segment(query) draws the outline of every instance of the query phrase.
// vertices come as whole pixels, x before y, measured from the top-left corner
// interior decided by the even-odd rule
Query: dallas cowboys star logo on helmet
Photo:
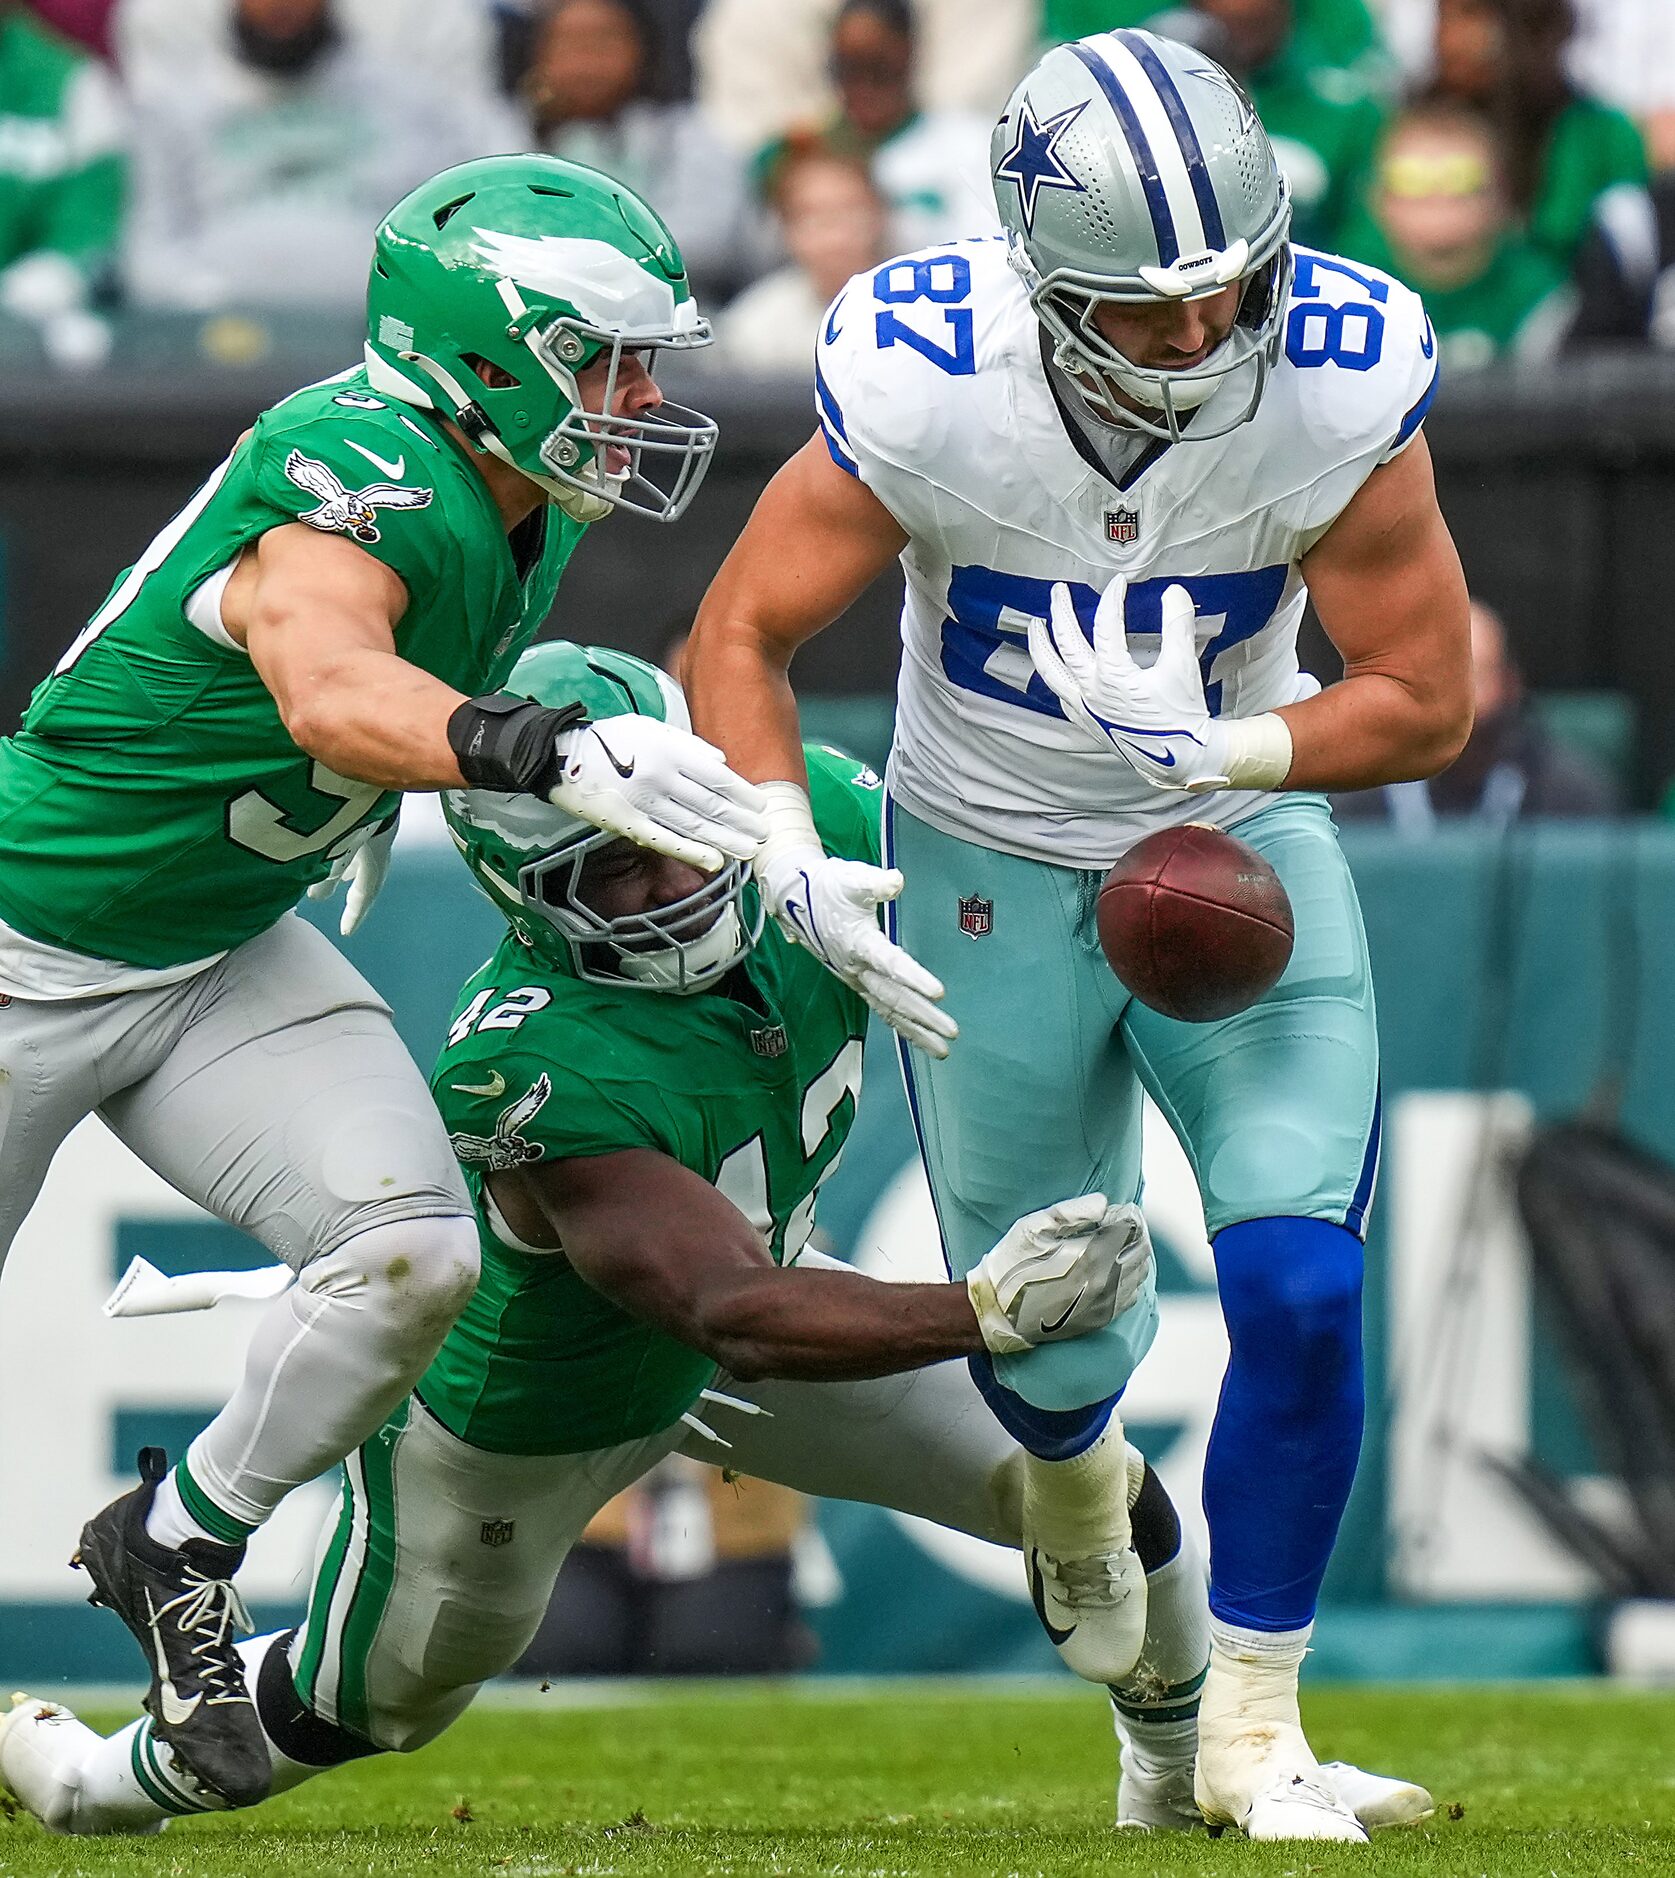
[[[1008,179],[1017,187],[1025,232],[1033,232],[1033,220],[1040,191],[1049,188],[1085,194],[1087,186],[1075,176],[1057,152],[1057,144],[1086,107],[1085,99],[1038,123],[1027,98],[1020,104],[1014,142],[996,167],[995,177]]]

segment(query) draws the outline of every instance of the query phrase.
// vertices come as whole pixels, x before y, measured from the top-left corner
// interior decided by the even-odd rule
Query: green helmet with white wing
[[[1055,47],[1019,82],[990,141],[992,182],[1012,262],[1053,345],[1054,363],[1089,390],[1096,416],[1161,437],[1180,439],[1186,419],[1219,395],[1218,408],[1191,423],[1194,440],[1222,435],[1253,417],[1279,353],[1291,272],[1289,192],[1257,113],[1235,79],[1196,48],[1140,30],[1116,30]],[[1195,365],[1176,369],[1149,367],[1127,358],[1100,330],[1095,317],[1102,302],[1142,306],[1199,298],[1239,284],[1237,317],[1228,335]]]
[[[730,862],[684,898],[646,911],[610,918],[593,911],[581,892],[588,857],[621,839],[532,795],[474,789],[443,792],[442,804],[447,827],[478,882],[524,943],[547,964],[590,982],[685,994],[712,986],[748,954],[763,931],[764,913],[746,863]],[[673,680],[646,662],[616,650],[557,641],[534,646],[519,659],[504,689],[556,708],[579,700],[593,724],[632,713],[690,729],[686,700]]]
[[[539,154],[483,158],[443,171],[396,204],[378,230],[368,292],[367,372],[382,396],[443,413],[475,444],[521,471],[578,521],[593,521],[618,508],[672,521],[689,505],[714,453],[718,427],[704,414],[670,402],[633,416],[610,414],[625,356],[701,348],[712,336],[693,298],[678,247],[666,226],[637,193],[582,165]],[[576,377],[603,356],[608,364],[599,411],[585,409]],[[484,379],[484,366],[499,368],[494,384]]]

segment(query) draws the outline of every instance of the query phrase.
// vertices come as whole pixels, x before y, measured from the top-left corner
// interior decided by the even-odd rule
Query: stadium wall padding
[[[1447,381],[1425,429],[1437,464],[1439,490],[1474,588],[1504,612],[1531,685],[1542,690],[1625,692],[1640,716],[1637,794],[1648,805],[1675,768],[1675,635],[1668,628],[1675,562],[1675,357],[1604,352],[1547,369],[1506,369]],[[210,362],[227,317],[200,328],[190,321],[167,343],[129,336],[110,371],[84,379],[16,368],[0,375],[0,730],[11,728],[33,682],[52,665],[128,563],[266,404],[359,356],[352,332],[286,351],[284,334],[253,322],[243,347],[262,356],[244,370]],[[567,575],[550,630],[579,639],[616,644],[655,657],[684,627],[767,478],[812,432],[809,394],[796,384],[688,372],[674,387],[718,416],[723,438],[715,465],[690,514],[671,530],[623,517],[592,530]],[[863,596],[843,624],[803,650],[795,674],[805,693],[861,694],[893,689],[899,581],[893,574]],[[1312,627],[1305,634],[1306,661],[1325,678],[1335,671],[1332,650]]]

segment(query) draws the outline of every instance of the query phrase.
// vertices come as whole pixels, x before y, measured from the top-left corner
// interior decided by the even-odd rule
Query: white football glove
[[[345,937],[352,935],[361,923],[387,878],[400,810],[386,822],[358,831],[360,838],[355,845],[334,860],[330,874],[307,889],[307,897],[314,900],[328,899],[342,882],[348,885],[340,922],[340,934]]]
[[[1045,1343],[1078,1337],[1106,1326],[1136,1302],[1152,1265],[1152,1248],[1144,1219],[1137,1205],[1112,1206],[1097,1192],[1061,1202],[1021,1217],[967,1276],[966,1283],[987,1349],[996,1354],[1016,1354]]]
[[[1291,736],[1285,721],[1271,712],[1244,719],[1212,718],[1207,707],[1196,645],[1194,603],[1184,586],[1172,585],[1162,595],[1161,645],[1155,664],[1143,670],[1129,652],[1125,627],[1126,583],[1120,576],[1102,593],[1096,610],[1091,650],[1076,617],[1068,587],[1061,583],[1051,589],[1048,621],[1032,620],[1027,633],[1036,670],[1063,705],[1066,716],[1103,748],[1117,750],[1141,778],[1156,789],[1196,794],[1228,787],[1269,790],[1282,784],[1293,762]]]
[[[792,782],[778,781],[761,786],[768,805],[769,833],[754,867],[767,908],[788,938],[809,950],[832,972],[858,992],[878,1015],[908,1042],[938,1058],[945,1057],[959,1027],[938,1005],[944,994],[943,984],[879,929],[878,908],[900,894],[904,883],[901,872],[827,855],[818,840],[805,791]]]
[[[556,742],[564,770],[548,797],[554,804],[581,819],[707,872],[719,870],[727,858],[749,862],[759,853],[767,829],[762,791],[729,769],[723,753],[688,730],[652,718],[624,714],[563,732]]]

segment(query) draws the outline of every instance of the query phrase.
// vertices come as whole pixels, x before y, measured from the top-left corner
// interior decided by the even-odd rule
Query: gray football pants
[[[32,1206],[59,1144],[85,1116],[95,1112],[126,1145],[181,1193],[257,1239],[296,1270],[368,1228],[394,1221],[470,1213],[470,1202],[424,1078],[394,1031],[388,1007],[327,939],[293,914],[208,969],[176,985],[74,1001],[11,1000],[0,1011],[0,1262]]]
[[[91,1112],[183,1195],[254,1236],[302,1278],[262,1312],[238,1391],[191,1448],[178,1481],[196,1520],[229,1542],[261,1522],[290,1490],[341,1460],[377,1429],[424,1369],[475,1285],[478,1251],[469,1198],[424,1078],[395,1033],[387,1006],[324,937],[293,914],[197,976],[169,987],[57,1002],[14,1000],[0,1007],[0,1255],[10,1246],[64,1137]]]
[[[557,1457],[488,1454],[455,1438],[414,1398],[348,1462],[337,1512],[324,1530],[308,1617],[292,1643],[293,1680],[313,1711],[388,1749],[411,1750],[438,1735],[466,1708],[481,1683],[510,1669],[534,1638],[564,1559],[598,1509],[673,1449],[816,1495],[879,1503],[1002,1543],[1019,1543],[1022,1453],[987,1412],[964,1364],[952,1363],[907,1375],[866,1382],[718,1384],[771,1412],[753,1418],[721,1404],[700,1403],[695,1413],[733,1445],[726,1451],[681,1424],[621,1447]]]

